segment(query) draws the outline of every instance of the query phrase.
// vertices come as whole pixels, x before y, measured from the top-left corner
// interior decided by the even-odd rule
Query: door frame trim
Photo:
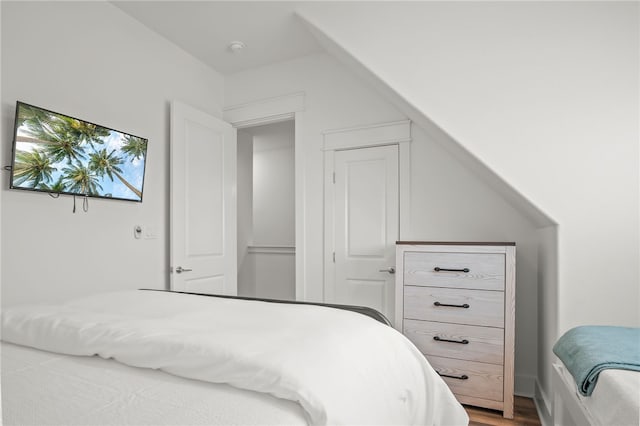
[[[400,121],[380,123],[364,126],[360,126],[329,130],[322,132],[323,138],[323,151],[339,150],[344,149],[352,149],[362,147],[368,147],[395,144],[399,144],[411,142],[411,120],[402,120]]]
[[[224,120],[229,122],[235,129],[275,123],[288,120],[294,120],[295,125],[294,134],[294,170],[295,224],[295,299],[299,301],[306,300],[305,236],[304,195],[305,178],[304,173],[304,155],[305,151],[302,142],[300,131],[305,109],[305,92],[297,92],[290,94],[263,99],[229,106],[223,109]]]
[[[403,240],[411,236],[410,225],[410,164],[411,120],[406,120],[390,122],[331,130],[323,131],[324,171],[324,232],[323,245],[324,263],[323,290],[323,300],[326,300],[327,279],[334,276],[334,269],[333,254],[335,250],[334,231],[334,218],[333,214],[335,206],[333,180],[335,151],[390,145],[398,145],[398,178],[399,240]]]
[[[295,113],[305,111],[305,92],[298,92],[296,93],[264,99],[226,107],[223,110],[223,114],[224,120],[230,123],[233,127],[238,128],[248,127],[265,124],[269,124],[294,119]]]

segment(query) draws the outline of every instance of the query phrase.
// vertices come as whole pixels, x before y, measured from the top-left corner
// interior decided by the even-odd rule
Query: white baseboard
[[[553,421],[551,407],[550,403],[549,396],[545,394],[538,381],[535,379],[535,390],[534,401],[538,414],[540,421],[542,426],[553,426]]]

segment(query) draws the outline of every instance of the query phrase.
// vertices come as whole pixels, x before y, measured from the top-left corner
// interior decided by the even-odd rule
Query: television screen
[[[147,146],[147,139],[132,135],[17,101],[10,185],[11,189],[19,189],[43,192],[109,198],[141,202],[142,198]]]

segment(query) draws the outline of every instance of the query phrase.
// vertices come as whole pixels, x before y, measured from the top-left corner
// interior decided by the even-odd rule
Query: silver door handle
[[[181,266],[177,266],[179,267],[176,267],[175,272],[179,274],[185,272],[189,272],[193,270],[191,269],[182,268]]]
[[[393,267],[387,267],[389,268],[379,270],[379,272],[386,272],[390,274],[395,274],[395,268]]]

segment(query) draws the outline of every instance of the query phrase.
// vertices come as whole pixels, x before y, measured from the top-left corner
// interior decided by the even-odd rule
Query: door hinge
[[[336,256],[334,251],[333,253],[333,262],[334,264],[336,260]]]

